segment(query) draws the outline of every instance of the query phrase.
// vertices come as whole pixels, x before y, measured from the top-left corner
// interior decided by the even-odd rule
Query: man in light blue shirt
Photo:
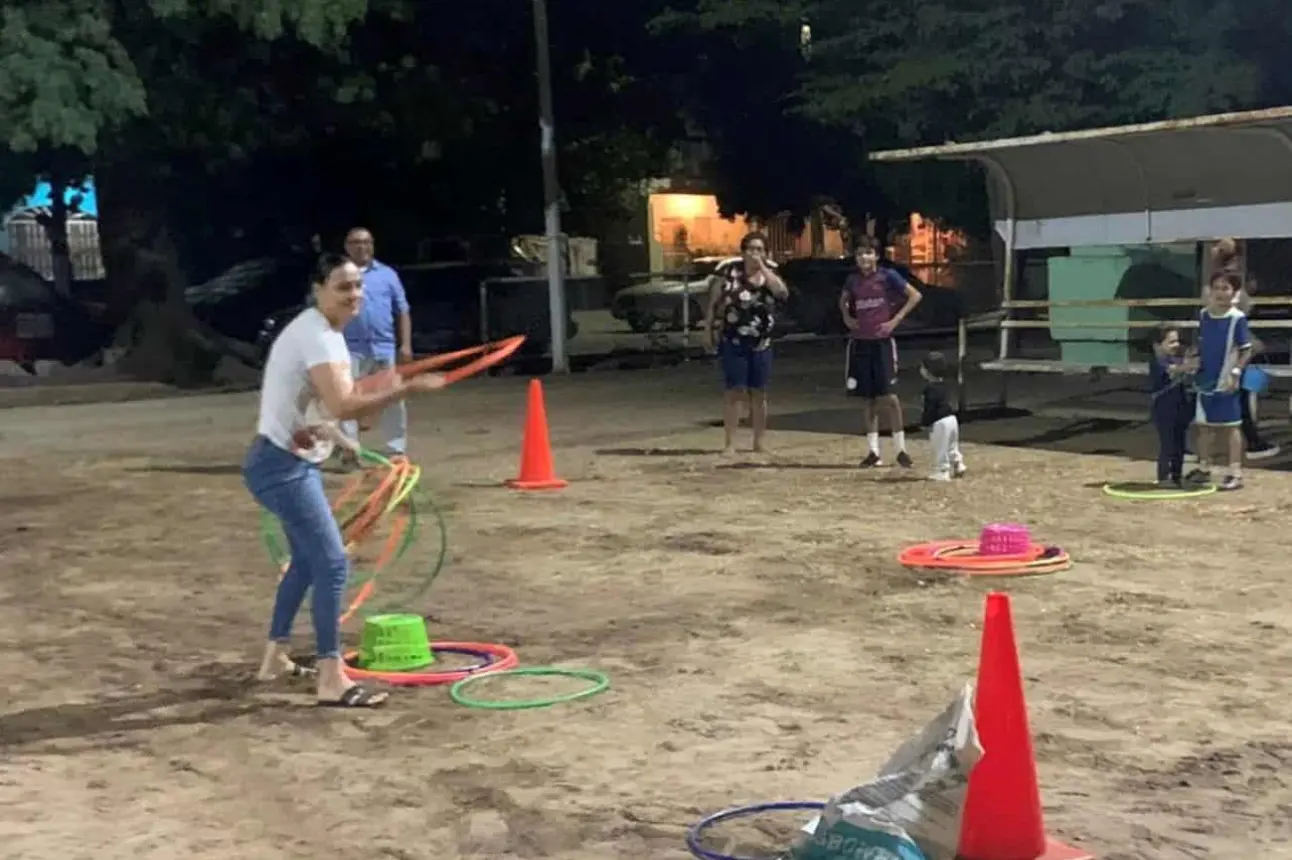
[[[345,328],[344,335],[350,353],[354,378],[358,379],[412,359],[410,308],[401,279],[393,268],[375,259],[373,237],[366,228],[354,228],[346,235],[345,250],[363,274],[363,298],[360,313]],[[387,408],[380,417],[379,431],[384,443],[384,453],[391,455],[406,454],[407,414],[404,401],[400,400]],[[344,422],[342,429],[350,438],[359,439],[358,422]]]

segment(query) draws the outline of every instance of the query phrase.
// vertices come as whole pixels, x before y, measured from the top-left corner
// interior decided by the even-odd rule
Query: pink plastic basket
[[[1030,531],[1025,525],[1014,523],[997,523],[986,525],[981,532],[979,540],[979,555],[1013,555],[1026,553],[1032,545]]]

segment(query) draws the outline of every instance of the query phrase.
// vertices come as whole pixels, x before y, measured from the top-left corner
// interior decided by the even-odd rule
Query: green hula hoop
[[[1179,488],[1145,489],[1139,490],[1127,489],[1128,484],[1105,484],[1102,489],[1105,494],[1111,497],[1120,499],[1145,501],[1156,500],[1181,500],[1201,497],[1217,493],[1218,487],[1214,484],[1208,484],[1190,489]]]
[[[424,533],[425,522],[418,514],[419,503],[429,510],[437,527],[439,538],[437,556],[431,567],[415,586],[404,592],[385,596],[369,605],[366,601],[358,613],[363,617],[403,610],[419,601],[431,587],[445,567],[448,553],[447,528],[443,513],[428,492],[422,488],[419,480],[413,480],[403,491],[400,502],[408,507],[409,524],[389,564],[393,565],[400,561]],[[275,567],[280,570],[290,561],[290,553],[276,517],[262,507],[260,518],[261,539]],[[352,568],[347,579],[347,591],[352,592],[379,576],[380,570],[358,570]],[[358,454],[360,460],[369,464],[389,468],[391,461],[376,452],[361,448]],[[339,522],[345,520],[353,510],[349,508],[335,513]]]
[[[450,689],[450,697],[455,703],[470,708],[489,710],[517,710],[536,709],[587,698],[605,691],[610,685],[609,677],[604,673],[593,670],[564,669],[553,667],[526,667],[514,669],[471,675],[455,683]],[[501,678],[506,676],[523,676],[536,677],[541,676],[570,677],[590,682],[591,686],[580,691],[553,697],[522,700],[483,700],[470,698],[462,692],[466,687],[476,682]]]

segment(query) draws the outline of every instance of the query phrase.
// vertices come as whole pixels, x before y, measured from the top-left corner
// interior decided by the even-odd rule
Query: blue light
[[[83,195],[78,212],[90,217],[97,218],[98,213],[96,191],[93,178],[89,177],[78,187],[69,187],[66,192],[65,199],[69,204],[76,194]],[[34,193],[22,199],[11,211],[20,211],[31,208],[42,207],[49,207],[52,203],[52,189],[49,183],[43,181],[36,184]]]

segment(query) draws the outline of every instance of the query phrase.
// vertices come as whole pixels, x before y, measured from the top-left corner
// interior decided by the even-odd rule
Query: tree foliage
[[[791,74],[773,74],[781,88],[770,102],[825,129],[843,130],[870,149],[920,145],[1187,116],[1285,101],[1292,95],[1292,77],[1283,48],[1292,32],[1292,6],[1273,0],[1242,4],[1196,0],[1164,4],[1146,0],[920,0],[904,3],[875,0],[681,0],[668,23],[740,46],[766,42],[793,46],[804,23],[812,30],[811,53]],[[972,184],[958,167],[926,167],[900,175],[889,170],[874,200],[963,219],[972,210],[962,205]],[[785,118],[787,128],[800,120]]]

